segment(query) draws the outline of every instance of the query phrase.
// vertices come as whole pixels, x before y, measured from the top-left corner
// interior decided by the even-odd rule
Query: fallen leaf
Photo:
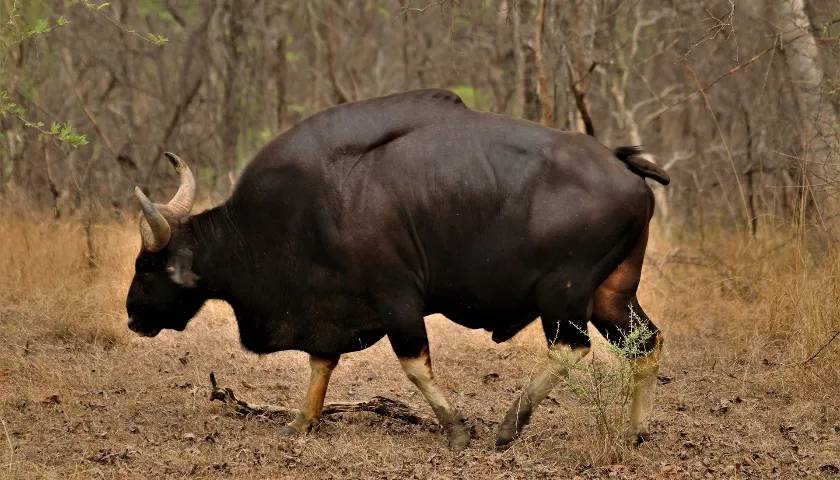
[[[820,472],[825,475],[835,475],[840,474],[840,467],[833,464],[824,464],[819,467]]]
[[[717,407],[710,410],[717,415],[722,415],[727,413],[730,409],[732,405],[731,401],[725,399],[720,401]]]

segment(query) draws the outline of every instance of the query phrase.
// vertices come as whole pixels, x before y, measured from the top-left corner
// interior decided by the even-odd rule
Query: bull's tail
[[[654,163],[644,159],[640,156],[644,151],[641,146],[623,146],[615,149],[614,152],[615,156],[626,164],[636,174],[646,178],[651,178],[663,185],[668,185],[670,182],[670,178],[666,171]]]

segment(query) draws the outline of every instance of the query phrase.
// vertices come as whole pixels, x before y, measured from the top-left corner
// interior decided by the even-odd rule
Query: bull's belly
[[[262,354],[288,350],[297,350],[320,356],[329,356],[363,350],[377,342],[385,335],[385,327],[376,313],[367,303],[357,296],[332,293],[315,293],[296,297],[293,303],[288,296],[284,308],[252,312],[246,309],[235,310],[240,332],[240,340],[243,346],[250,351]]]
[[[539,316],[536,305],[520,304],[514,306],[502,304],[498,305],[482,304],[460,301],[440,302],[428,306],[426,314],[440,313],[452,321],[467,328],[478,329],[484,329],[491,332],[494,341],[501,342],[508,340]]]

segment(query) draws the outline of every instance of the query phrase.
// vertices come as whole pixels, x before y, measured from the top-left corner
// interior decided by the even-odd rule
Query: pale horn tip
[[[178,171],[184,166],[184,162],[175,154],[171,152],[164,152],[164,154],[167,158],[173,167]]]
[[[135,185],[134,190],[135,197],[141,202],[141,204],[149,201],[147,196],[143,191],[138,185]]]

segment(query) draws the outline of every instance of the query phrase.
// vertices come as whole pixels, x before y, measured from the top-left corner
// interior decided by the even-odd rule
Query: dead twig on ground
[[[322,415],[329,415],[343,413],[352,413],[367,412],[417,425],[424,425],[431,426],[437,424],[431,418],[418,414],[408,405],[399,401],[375,395],[370,401],[356,402],[338,402],[324,405]],[[298,410],[270,405],[263,405],[250,403],[236,397],[232,389],[220,387],[217,382],[215,372],[210,372],[210,381],[212,389],[210,400],[217,400],[232,408],[236,413],[245,416],[260,416],[287,421],[292,419]]]
[[[802,362],[803,366],[814,359],[840,335],[840,329],[834,333],[832,337],[813,354],[809,358]]]
[[[0,422],[2,425],[6,439],[8,444],[9,452],[9,461],[8,466],[10,470],[13,466],[14,454],[14,448],[13,443],[7,429],[5,421],[0,417]]]
[[[261,416],[273,418],[292,418],[296,412],[294,410],[270,405],[260,405],[247,402],[237,398],[232,389],[219,387],[214,372],[210,372],[210,376],[211,390],[210,401],[218,400],[230,407],[238,414],[246,416]]]

